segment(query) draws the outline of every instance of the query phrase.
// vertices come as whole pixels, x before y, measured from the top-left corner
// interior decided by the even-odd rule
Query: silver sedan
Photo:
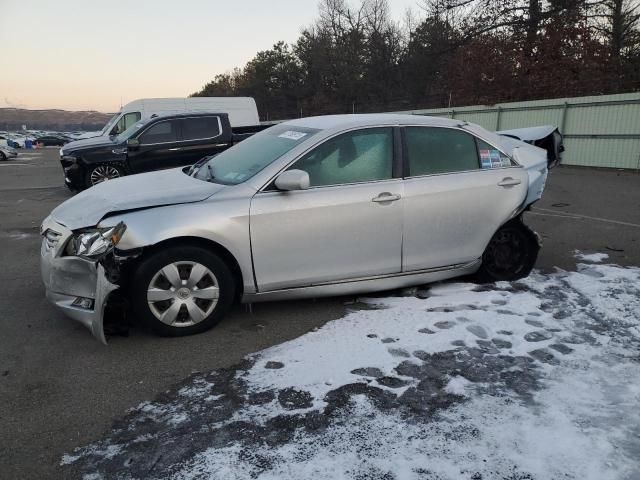
[[[18,155],[17,151],[13,148],[8,146],[2,145],[0,145],[0,161],[5,161],[11,159],[15,159]]]
[[[161,335],[188,335],[209,329],[221,320],[233,303],[370,292],[422,284],[473,273],[480,281],[512,280],[529,274],[539,250],[538,237],[522,223],[521,213],[542,195],[547,175],[547,151],[510,137],[502,136],[466,122],[421,116],[377,114],[315,117],[286,122],[263,131],[215,157],[204,159],[191,168],[166,170],[108,181],[86,190],[56,208],[42,224],[41,266],[48,298],[67,315],[85,324],[104,343],[104,311],[114,305],[128,305],[139,319]]]

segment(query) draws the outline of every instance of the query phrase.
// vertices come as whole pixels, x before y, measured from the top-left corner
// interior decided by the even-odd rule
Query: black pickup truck
[[[247,137],[268,127],[260,125],[232,128],[227,113],[211,113],[200,112],[176,114],[150,118],[136,123],[117,136],[90,138],[69,143],[60,150],[61,162],[67,187],[74,191],[82,190],[104,181],[126,175],[194,164],[204,157],[222,152]]]

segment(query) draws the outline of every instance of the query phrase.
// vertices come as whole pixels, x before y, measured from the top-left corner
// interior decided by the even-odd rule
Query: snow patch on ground
[[[237,367],[190,378],[175,389],[131,411],[105,439],[64,457],[63,463],[92,478],[265,479],[481,479],[542,480],[559,478],[589,480],[633,480],[640,476],[640,269],[590,263],[578,265],[577,272],[535,273],[522,281],[483,286],[460,283],[436,284],[416,297],[395,296],[359,299],[347,316],[291,341],[256,354]]]
[[[576,250],[576,257],[580,260],[585,262],[596,263],[600,263],[609,258],[609,255],[605,253],[599,253],[585,254],[580,252]]]

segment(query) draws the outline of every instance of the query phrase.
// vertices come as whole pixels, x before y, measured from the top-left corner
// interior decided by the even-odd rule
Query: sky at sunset
[[[89,0],[0,0],[0,45],[3,59],[0,65],[0,107],[14,107],[35,109],[55,108],[112,112],[128,101],[148,97],[183,97],[198,90],[216,75],[243,65],[259,51],[269,48],[277,41],[295,42],[303,26],[309,25],[317,16],[317,0]],[[399,22],[409,6],[418,13],[420,0],[389,0],[392,16]]]

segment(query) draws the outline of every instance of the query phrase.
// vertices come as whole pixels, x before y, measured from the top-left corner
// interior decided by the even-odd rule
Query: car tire
[[[6,155],[5,156],[4,152],[0,151],[0,161],[7,161],[8,159]]]
[[[511,281],[523,278],[529,275],[536,262],[540,247],[537,235],[518,218],[511,221],[499,228],[490,241],[483,254],[481,267],[474,276],[479,283],[489,283],[499,281]]]
[[[85,188],[88,188],[103,182],[104,181],[122,177],[126,175],[125,169],[120,164],[114,163],[104,163],[102,164],[92,165],[88,167],[85,176]]]
[[[222,259],[210,251],[199,246],[185,245],[187,246],[175,246],[156,251],[142,261],[135,271],[130,289],[131,303],[134,313],[157,334],[171,337],[192,335],[209,330],[222,320],[234,301],[236,286],[231,270]]]

